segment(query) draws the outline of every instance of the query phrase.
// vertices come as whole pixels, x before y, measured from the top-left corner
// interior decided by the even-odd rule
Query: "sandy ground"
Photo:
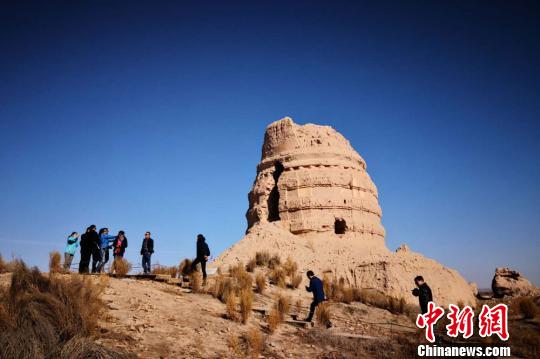
[[[180,357],[211,358],[236,357],[229,348],[228,343],[231,336],[240,336],[253,327],[260,328],[266,338],[267,348],[266,356],[279,358],[320,357],[325,349],[301,342],[299,338],[309,330],[323,330],[332,335],[369,335],[385,340],[390,333],[408,329],[394,325],[413,326],[412,322],[406,317],[393,315],[387,311],[357,303],[350,305],[336,304],[334,308],[335,316],[333,320],[334,327],[330,329],[323,329],[318,326],[305,328],[290,324],[282,324],[276,333],[269,335],[266,329],[266,323],[261,313],[254,312],[247,324],[241,324],[224,318],[225,304],[207,294],[194,294],[185,289],[159,282],[129,279],[117,279],[111,278],[104,294],[104,299],[108,308],[106,321],[102,325],[103,338],[99,340],[104,344],[126,350],[145,358],[176,358]],[[275,294],[280,291],[291,297],[293,304],[297,298],[302,298],[304,307],[310,303],[310,294],[300,290],[272,288],[263,295],[256,295],[254,308],[270,308]],[[392,323],[385,326],[372,326],[364,321]],[[303,317],[308,313],[304,311],[299,316]]]

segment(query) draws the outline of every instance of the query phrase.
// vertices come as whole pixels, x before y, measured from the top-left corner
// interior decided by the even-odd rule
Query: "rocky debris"
[[[417,304],[418,299],[411,294],[414,277],[422,274],[432,289],[435,301],[441,305],[461,303],[475,305],[475,299],[472,289],[459,273],[412,251],[404,244],[395,252],[390,251],[384,243],[385,231],[381,223],[382,212],[378,202],[378,191],[367,172],[367,164],[343,136],[330,127],[311,124],[297,125],[288,117],[268,125],[265,134],[261,161],[257,167],[257,173],[252,189],[249,194],[249,208],[246,215],[248,224],[246,236],[219,256],[211,266],[225,268],[240,261],[246,263],[259,251],[265,250],[285,257],[290,255],[298,264],[301,271],[313,270],[320,275],[325,272],[344,277],[361,288],[374,288],[396,298],[404,298],[409,304]]]
[[[533,295],[535,291],[535,288],[529,280],[524,277],[517,271],[503,267],[496,268],[494,277],[492,281],[492,290],[495,298],[501,298],[505,296],[520,296]]]

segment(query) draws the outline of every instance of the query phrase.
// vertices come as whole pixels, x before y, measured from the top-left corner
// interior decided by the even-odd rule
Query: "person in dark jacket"
[[[114,242],[113,246],[114,250],[113,249],[113,254],[115,258],[123,258],[125,251],[128,246],[128,241],[124,231],[119,231]]]
[[[81,247],[81,257],[79,265],[79,273],[89,273],[89,267],[91,256],[93,260],[92,271],[95,272],[95,268],[100,257],[99,248],[99,237],[95,225],[92,225],[87,228],[85,233],[81,235],[80,245]]]
[[[306,290],[313,293],[313,300],[310,306],[309,316],[304,320],[311,323],[316,308],[319,304],[325,300],[325,297],[323,283],[319,278],[315,276],[313,271],[309,270],[307,273],[307,277],[309,278],[310,282],[309,286],[306,286]]]
[[[427,313],[428,309],[428,303],[433,301],[432,293],[430,288],[424,280],[423,276],[417,276],[414,280],[417,288],[413,289],[412,294],[419,298],[419,304],[421,309],[421,313],[423,314]]]
[[[142,255],[142,265],[144,273],[145,274],[149,274],[151,271],[151,256],[154,252],[154,241],[151,237],[151,233],[150,232],[146,232],[143,240],[140,254]]]
[[[206,263],[210,255],[210,251],[208,246],[205,241],[205,237],[201,234],[197,234],[197,254],[196,259],[192,262],[191,269],[193,272],[196,268],[197,264],[201,263],[201,267],[203,274],[203,280],[205,281],[207,277],[206,268]]]

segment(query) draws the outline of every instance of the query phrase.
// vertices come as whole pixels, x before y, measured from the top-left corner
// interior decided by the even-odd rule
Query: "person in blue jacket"
[[[77,248],[79,244],[78,243],[78,239],[79,235],[77,232],[73,232],[68,236],[67,240],[67,244],[64,255],[65,255],[64,266],[64,271],[68,271],[70,267]]]
[[[310,306],[309,316],[304,320],[311,323],[316,308],[319,304],[325,300],[325,297],[323,283],[319,278],[315,276],[313,271],[309,270],[306,274],[310,281],[309,286],[306,286],[306,290],[313,293],[313,300]]]
[[[110,235],[108,234],[109,232],[108,228],[103,228],[99,230],[100,244],[100,260],[97,266],[97,273],[102,272],[106,264],[109,260],[109,249],[112,248],[112,244],[116,238],[116,236]]]

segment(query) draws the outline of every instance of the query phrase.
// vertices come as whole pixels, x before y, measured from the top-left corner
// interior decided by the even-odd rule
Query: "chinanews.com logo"
[[[499,337],[503,342],[509,340],[508,321],[508,305],[500,303],[492,307],[483,304],[481,311],[478,316],[478,335],[483,338],[495,335]],[[510,347],[456,346],[446,346],[428,345],[419,345],[417,352],[419,356],[435,356],[440,357],[449,356],[510,356]],[[449,323],[446,327],[446,333],[448,337],[456,338],[460,335],[465,339],[471,338],[474,334],[474,320],[475,312],[470,306],[466,306],[461,309],[454,304],[450,304],[447,316]],[[425,330],[425,337],[428,342],[432,344],[436,342],[436,338],[435,327],[438,321],[444,316],[445,312],[444,308],[438,306],[433,302],[429,302],[427,312],[423,314],[419,314],[416,321],[417,327]]]

